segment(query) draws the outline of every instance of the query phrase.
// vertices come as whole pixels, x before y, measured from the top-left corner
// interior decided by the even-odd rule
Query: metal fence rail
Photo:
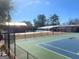
[[[33,55],[29,52],[21,47],[17,45],[16,49],[17,51],[17,47],[18,48],[25,52],[26,54],[25,53],[26,59],[39,59],[37,57]],[[16,54],[17,56],[17,53]]]

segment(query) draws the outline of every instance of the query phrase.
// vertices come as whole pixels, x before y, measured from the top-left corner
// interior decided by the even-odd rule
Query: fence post
[[[27,59],[29,59],[29,53],[27,51]]]

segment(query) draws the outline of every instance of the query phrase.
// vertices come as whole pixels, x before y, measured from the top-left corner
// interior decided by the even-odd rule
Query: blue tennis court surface
[[[52,41],[45,44],[41,44],[42,47],[43,45],[43,47],[56,52],[65,56],[69,57],[73,59],[79,59],[79,55],[76,54],[79,52],[79,39],[77,38],[69,38],[67,39],[63,39],[56,41]]]

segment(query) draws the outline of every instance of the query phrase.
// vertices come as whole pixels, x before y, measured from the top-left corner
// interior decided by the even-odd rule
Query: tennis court
[[[56,41],[49,42],[45,44],[41,44],[42,46],[56,52],[64,55],[69,57],[73,59],[78,59],[79,57],[79,55],[76,54],[79,52],[79,39],[74,37],[71,38],[65,39],[64,39]]]
[[[78,52],[79,54],[79,46],[78,48],[79,44],[78,41],[79,43],[79,33],[64,33],[66,34],[56,35],[52,35],[40,37],[29,38],[27,39],[16,40],[16,55],[17,59],[78,59],[79,57]]]

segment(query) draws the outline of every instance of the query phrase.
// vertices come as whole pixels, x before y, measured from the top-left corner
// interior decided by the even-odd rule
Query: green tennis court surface
[[[55,35],[40,37],[38,37],[34,38],[36,37],[32,38],[25,39],[19,40],[17,40],[16,45],[17,45],[16,48],[16,55],[17,59],[28,59],[26,58],[31,59],[71,59],[71,58],[64,55],[56,52],[54,51],[52,51],[46,48],[40,46],[40,44],[44,44],[51,41],[58,41],[59,40],[68,38],[73,37],[79,38],[79,33],[67,33],[59,35]],[[75,49],[75,48],[74,47],[74,49]]]

